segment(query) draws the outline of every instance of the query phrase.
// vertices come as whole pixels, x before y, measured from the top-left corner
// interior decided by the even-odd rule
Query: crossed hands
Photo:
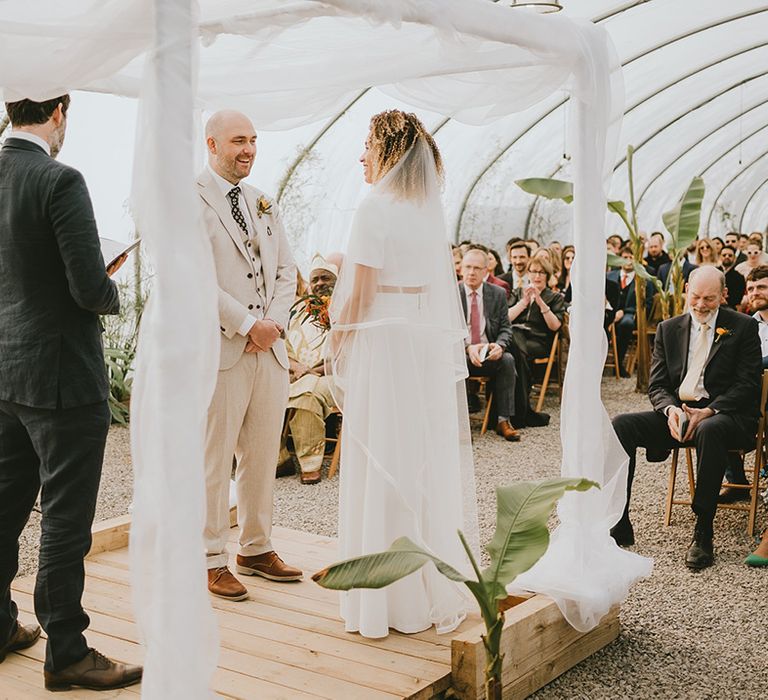
[[[668,427],[673,438],[682,443],[688,442],[692,439],[697,426],[704,420],[714,415],[714,411],[709,408],[692,408],[683,402],[682,407],[671,407],[668,413]],[[680,435],[681,422],[686,418],[688,423],[684,434]]]
[[[467,348],[467,353],[471,363],[477,367],[482,367],[483,361],[480,357],[480,353],[485,344],[479,344],[469,345]],[[488,352],[485,359],[493,361],[500,359],[503,353],[501,346],[495,343],[488,343]]]
[[[269,350],[275,342],[283,334],[283,327],[270,319],[256,320],[248,333],[245,352],[252,353],[261,352]]]

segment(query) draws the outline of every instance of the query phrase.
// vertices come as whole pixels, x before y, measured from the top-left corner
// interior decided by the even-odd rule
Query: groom
[[[270,541],[272,522],[274,474],[279,450],[282,423],[288,396],[288,358],[283,338],[296,288],[296,268],[274,203],[242,180],[249,175],[256,155],[256,134],[250,120],[240,112],[222,111],[213,115],[205,126],[209,165],[197,178],[204,225],[211,241],[217,274],[221,349],[217,384],[209,410],[206,443],[207,516],[204,534],[210,594],[230,600],[247,599],[247,588],[229,571],[226,547],[230,527],[229,492],[233,453],[237,460],[236,477],[239,531],[238,574],[257,575],[276,581],[300,580],[303,572],[282,562]]]

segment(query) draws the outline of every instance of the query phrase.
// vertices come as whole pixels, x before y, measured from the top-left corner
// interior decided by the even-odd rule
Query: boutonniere
[[[727,328],[721,327],[717,327],[715,330],[716,336],[714,342],[716,343],[722,339],[722,338],[730,336],[732,334],[732,330]]]
[[[257,204],[257,214],[258,218],[262,218],[263,214],[264,215],[270,216],[272,212],[272,203],[263,195],[259,197]]]

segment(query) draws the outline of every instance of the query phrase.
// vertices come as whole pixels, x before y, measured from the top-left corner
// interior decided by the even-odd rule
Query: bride
[[[386,549],[397,538],[405,535],[462,571],[467,571],[467,560],[456,532],[461,528],[476,553],[478,534],[474,474],[464,385],[466,324],[461,309],[440,196],[443,164],[435,142],[415,115],[393,110],[374,115],[362,158],[365,179],[372,187],[356,213],[342,273],[331,301],[332,332],[327,347],[329,368],[334,377],[336,399],[343,412],[339,523],[340,556],[345,559]],[[464,620],[468,603],[463,586],[449,581],[431,564],[384,589],[341,592],[341,612],[347,630],[373,638],[385,637],[391,628],[410,634],[435,626],[438,632],[450,632]]]

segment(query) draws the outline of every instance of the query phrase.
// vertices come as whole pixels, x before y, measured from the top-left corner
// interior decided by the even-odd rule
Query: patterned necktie
[[[470,320],[470,343],[474,345],[481,343],[479,307],[477,292],[472,292]]]
[[[709,353],[708,332],[709,328],[709,324],[701,324],[699,335],[696,341],[696,345],[690,365],[684,378],[679,388],[678,394],[681,401],[694,401],[700,398],[697,392],[697,387]]]
[[[240,186],[236,186],[226,193],[231,205],[231,212],[234,220],[239,226],[246,237],[250,235],[249,234],[245,218],[243,213],[239,206],[239,197],[241,190]]]

